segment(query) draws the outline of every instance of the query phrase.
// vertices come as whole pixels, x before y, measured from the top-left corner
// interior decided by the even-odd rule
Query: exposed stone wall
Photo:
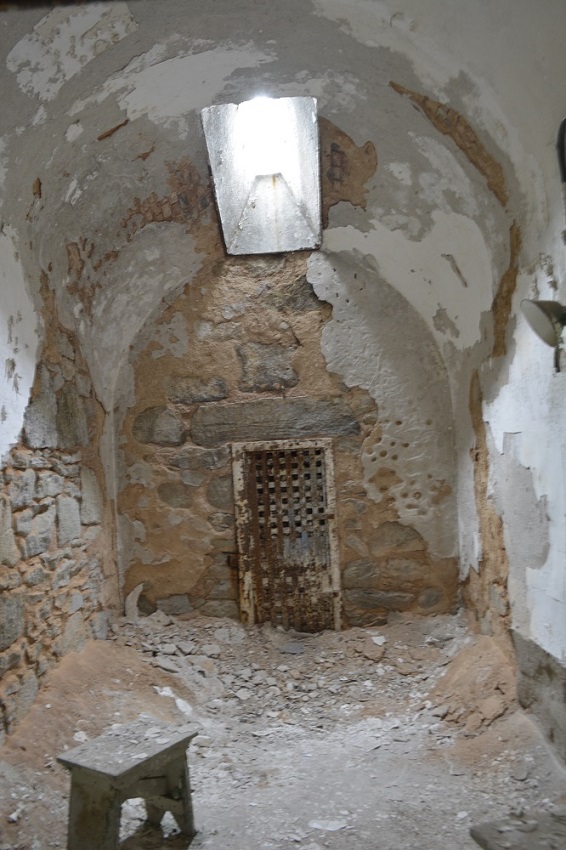
[[[81,648],[87,638],[105,638],[112,610],[117,607],[117,586],[112,548],[111,515],[105,500],[97,449],[103,415],[94,397],[89,374],[72,335],[59,326],[51,300],[45,290],[46,337],[43,356],[26,412],[22,441],[2,458],[0,469],[0,737],[24,716],[36,695],[43,674],[65,654]]]
[[[2,490],[0,498],[0,707],[2,712],[0,726],[8,730],[24,715],[36,695],[41,676],[62,656],[81,647],[87,638],[106,637],[108,614],[101,609],[105,602],[103,557],[100,551],[103,514],[100,489],[94,471],[80,465],[81,453],[67,454],[47,449],[34,451],[21,447],[11,452],[0,475]]]
[[[127,412],[119,439],[123,464],[119,505],[125,593],[143,581],[142,607],[180,614],[200,613],[238,617],[237,557],[230,444],[234,442],[330,437],[333,442],[337,507],[337,526],[345,624],[356,625],[383,622],[391,610],[412,610],[428,614],[453,608],[457,592],[457,560],[432,556],[425,538],[414,528],[400,521],[390,490],[400,482],[384,468],[368,482],[362,459],[370,446],[378,449],[383,428],[377,403],[365,389],[346,386],[328,368],[322,353],[322,331],[333,313],[328,303],[318,300],[306,278],[306,255],[284,257],[228,260],[206,269],[144,334],[145,344],[135,360],[135,403]]]

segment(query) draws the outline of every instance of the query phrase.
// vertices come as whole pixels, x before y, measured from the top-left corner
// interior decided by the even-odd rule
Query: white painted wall
[[[11,236],[5,231],[0,233],[0,459],[18,440],[23,422],[23,415],[29,399],[30,390],[34,379],[38,337],[37,330],[38,322],[31,300],[27,291],[23,273]]]
[[[440,0],[424,5],[417,0],[394,2],[315,0],[320,15],[333,18],[365,45],[386,45],[410,58],[424,91],[443,101],[465,68],[476,88],[463,98],[469,107],[468,117],[509,156],[523,200],[516,195],[509,208],[522,227],[521,273],[513,306],[517,324],[510,351],[499,365],[487,361],[481,371],[485,414],[492,453],[491,495],[501,513],[510,565],[509,582],[513,627],[564,663],[566,659],[566,376],[552,374],[552,352],[533,335],[518,311],[522,297],[556,298],[566,304],[566,254],[561,232],[565,225],[554,142],[564,108],[566,6],[558,0],[533,5],[529,0],[469,3]],[[422,314],[448,360],[456,350],[469,351],[481,340],[480,314],[489,308],[495,285],[503,270],[487,226],[482,233],[469,192],[465,218],[442,211],[442,183],[421,181],[421,192],[436,193],[439,209],[429,234],[418,240],[419,222],[375,218],[364,232],[351,226],[331,228],[325,235],[325,247],[334,251],[355,249],[371,255],[389,283],[397,287]],[[474,508],[473,479],[468,457],[474,438],[468,424],[460,420],[460,545],[463,571],[477,567],[483,553]],[[465,182],[451,164],[445,148],[436,159],[436,168],[448,174],[447,184],[458,192]],[[450,253],[471,284],[465,291],[457,286],[443,255]],[[409,162],[385,166],[402,182],[415,185]],[[469,365],[452,372],[453,392],[459,380],[469,381]],[[433,321],[437,306],[444,311],[448,325]],[[414,236],[409,240],[398,229],[402,225]],[[451,346],[443,346],[449,328]],[[554,268],[554,280],[545,269]]]
[[[525,636],[566,664],[566,372],[555,373],[553,367],[553,351],[535,336],[524,319],[520,318],[515,332],[516,354],[510,365],[508,381],[493,400],[485,404],[485,416],[494,444],[494,451],[502,456],[510,450],[520,464],[532,473],[533,492],[517,492],[518,503],[507,493],[502,494],[504,482],[496,479],[491,482],[503,516],[507,549],[515,554],[511,563],[510,590],[514,626]],[[540,501],[547,519],[542,529],[533,502],[533,495]],[[532,542],[542,534],[546,535],[547,547],[533,553]],[[555,293],[547,289],[539,294],[544,298],[554,299]],[[518,539],[523,545],[513,546]]]

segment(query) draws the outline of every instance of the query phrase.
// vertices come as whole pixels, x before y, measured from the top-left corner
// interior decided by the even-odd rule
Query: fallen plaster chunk
[[[128,623],[136,623],[139,617],[138,601],[144,586],[143,582],[135,587],[127,596],[125,600],[125,618]]]

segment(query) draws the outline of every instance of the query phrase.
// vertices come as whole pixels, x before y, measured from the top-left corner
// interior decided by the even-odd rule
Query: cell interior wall
[[[348,347],[331,330],[340,312],[314,290],[307,276],[308,253],[292,255],[221,260],[207,265],[162,314],[145,327],[127,368],[134,371],[134,401],[127,410],[120,428],[120,483],[118,501],[121,557],[125,594],[143,583],[139,606],[148,612],[158,608],[171,614],[239,617],[238,561],[231,446],[239,442],[329,439],[333,458],[342,625],[349,626],[383,623],[392,610],[429,614],[453,610],[458,600],[458,564],[453,542],[457,538],[454,486],[455,464],[449,395],[444,367],[422,325],[422,339],[413,341],[413,352],[399,343],[383,369],[383,351],[360,352],[361,328]],[[368,286],[381,291],[381,304],[386,306],[390,288],[376,276],[338,267],[322,278],[346,295],[353,282],[361,297]],[[349,375],[347,365],[356,362],[371,374]],[[403,325],[414,311],[405,301]],[[419,397],[417,386],[436,389]],[[413,370],[408,384],[407,360]],[[375,334],[366,343],[375,347]],[[407,422],[407,403],[413,414]]]
[[[88,639],[106,639],[109,624],[118,611],[119,594],[114,553],[113,513],[107,498],[98,448],[104,415],[95,397],[89,370],[75,337],[60,325],[54,302],[45,291],[46,336],[19,442],[1,458],[0,472],[0,741],[26,714],[36,696],[46,673],[65,654],[80,650]]]

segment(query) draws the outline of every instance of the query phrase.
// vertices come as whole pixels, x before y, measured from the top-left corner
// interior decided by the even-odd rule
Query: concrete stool
[[[483,850],[564,850],[566,846],[566,810],[562,809],[548,814],[539,814],[531,816],[510,817],[472,827],[470,831],[471,836]]]
[[[177,731],[175,727],[138,721],[127,725],[117,724],[104,734],[60,755],[57,760],[69,770],[71,775],[67,850],[118,850],[121,807],[123,802],[134,797],[144,798],[148,823],[158,826],[167,810],[173,815],[182,833],[192,839],[195,833],[186,751],[189,742],[196,735],[196,731]]]

